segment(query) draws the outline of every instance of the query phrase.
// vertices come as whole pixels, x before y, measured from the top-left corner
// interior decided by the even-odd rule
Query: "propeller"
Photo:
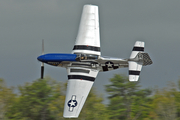
[[[41,79],[45,78],[44,77],[44,64],[45,63],[41,62]],[[44,39],[42,39],[42,55],[44,55]]]

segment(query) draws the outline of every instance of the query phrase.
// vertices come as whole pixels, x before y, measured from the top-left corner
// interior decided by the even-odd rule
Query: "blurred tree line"
[[[169,83],[167,88],[159,89],[160,88],[146,89],[142,89],[139,84],[139,82],[129,82],[127,76],[115,74],[113,78],[110,79],[110,84],[105,86],[106,91],[109,95],[109,104],[103,104],[103,99],[102,95],[98,94],[94,87],[92,89],[79,116],[78,120],[180,120],[180,79],[177,84],[173,83]],[[46,79],[39,79],[35,80],[31,83],[26,83],[23,85],[16,87],[8,87],[3,79],[0,79],[0,120],[66,120],[62,117],[63,113],[65,97],[66,87],[67,83],[58,82],[49,77],[44,78]],[[18,89],[19,93],[14,93],[15,89]]]

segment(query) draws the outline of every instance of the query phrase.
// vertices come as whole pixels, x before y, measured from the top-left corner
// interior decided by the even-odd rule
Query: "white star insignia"
[[[109,67],[107,68],[112,68],[112,64],[110,62],[107,64],[105,64]]]
[[[69,103],[71,107],[74,107],[76,102],[75,101],[74,103],[72,99],[70,103]]]

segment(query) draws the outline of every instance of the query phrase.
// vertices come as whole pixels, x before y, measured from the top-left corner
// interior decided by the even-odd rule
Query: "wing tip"
[[[86,4],[83,6],[90,6],[99,7],[96,5],[90,4]]]
[[[78,118],[78,116],[69,116],[63,115],[64,118]]]

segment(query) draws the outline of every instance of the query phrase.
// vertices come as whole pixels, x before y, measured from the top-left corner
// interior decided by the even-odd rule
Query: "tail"
[[[142,67],[143,66],[149,65],[152,64],[152,61],[149,56],[148,53],[144,53],[144,51],[145,43],[140,41],[136,41],[136,42],[132,51],[131,56],[130,54],[130,59],[128,60],[129,66],[129,81],[138,81],[139,77]]]

